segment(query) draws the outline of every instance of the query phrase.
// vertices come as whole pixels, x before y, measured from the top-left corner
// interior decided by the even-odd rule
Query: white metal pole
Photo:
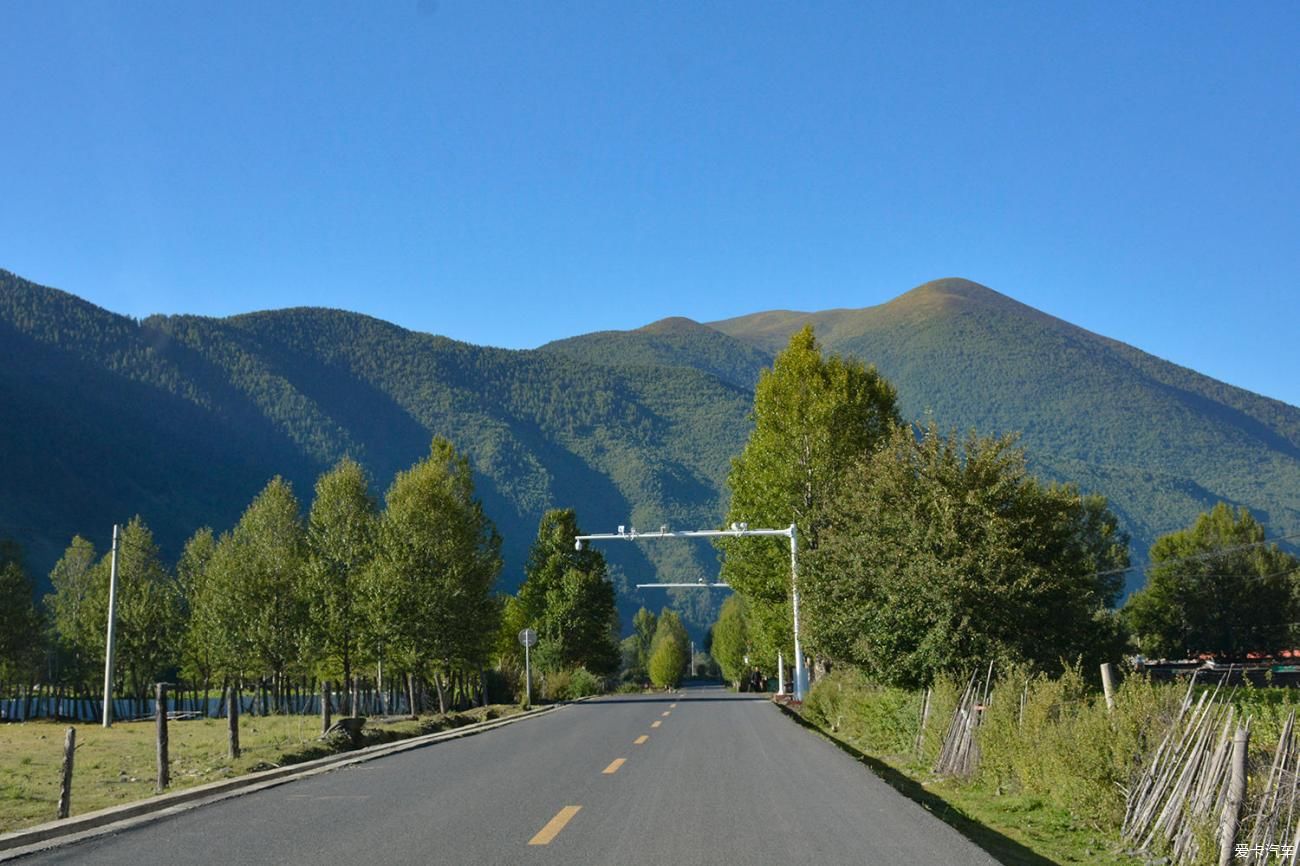
[[[786,694],[784,687],[785,680],[783,652],[778,651],[778,687],[777,696],[783,696]]]
[[[111,727],[113,717],[112,694],[112,685],[115,647],[115,622],[119,527],[115,524],[113,528],[110,568],[110,579],[107,624],[105,670],[104,676],[102,726],[106,728]]]
[[[796,525],[792,523],[789,530],[791,553],[792,587],[792,605],[794,644],[794,699],[803,702],[808,684],[806,667],[800,641],[800,599],[798,585]]]
[[[526,666],[526,707],[531,707],[531,680],[530,657],[530,646],[525,642]]]

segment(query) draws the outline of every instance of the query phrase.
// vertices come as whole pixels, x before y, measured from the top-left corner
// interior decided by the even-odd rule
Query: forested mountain
[[[920,420],[932,417],[942,426],[985,433],[1019,431],[1037,472],[1107,495],[1132,536],[1135,556],[1141,560],[1154,537],[1188,525],[1218,500],[1249,507],[1274,536],[1300,530],[1300,409],[1215,380],[1050,316],[978,284],[960,278],[929,282],[877,307],[816,312],[770,311],[702,325],[676,319],[675,334],[694,334],[696,347],[675,354],[678,364],[716,370],[709,328],[762,354],[749,356],[750,369],[762,366],[804,324],[811,321],[824,348],[872,362],[898,389],[903,417]],[[612,364],[647,354],[645,330],[585,335],[545,347],[573,353],[587,360]],[[734,381],[746,381],[743,367],[729,373]],[[656,357],[669,363],[674,356],[664,351]]]
[[[345,453],[364,463],[381,494],[396,473],[424,455],[435,432],[447,436],[473,460],[480,494],[505,538],[505,589],[516,586],[539,517],[547,507],[573,506],[587,531],[608,531],[621,522],[642,528],[710,526],[721,521],[725,472],[748,436],[752,384],[793,330],[811,320],[825,348],[871,361],[898,387],[904,417],[933,417],[943,426],[987,432],[1020,431],[1038,471],[1108,495],[1142,556],[1155,535],[1186,525],[1218,500],[1250,507],[1273,535],[1300,530],[1300,409],[1213,380],[1034,310],[964,279],[931,282],[878,307],[817,313],[769,312],[705,325],[673,317],[633,331],[591,333],[525,352],[485,348],[414,332],[358,314],[318,309],[281,310],[220,319],[168,315],[136,321],[0,271],[0,448],[7,478],[0,502],[0,532],[25,544],[34,572],[44,574],[75,532],[106,546],[109,526],[140,512],[173,557],[184,537],[203,524],[226,530],[272,474],[284,474],[306,498],[315,475]],[[628,590],[628,583],[652,579],[691,580],[716,573],[715,555],[706,545],[607,545],[621,589],[623,611],[663,600]]]
[[[670,317],[632,331],[603,331],[552,342],[541,347],[541,351],[558,352],[586,361],[603,365],[685,367],[707,372],[724,381],[751,391],[757,383],[759,370],[771,364],[776,347],[761,348],[686,318]]]
[[[295,309],[218,319],[158,315],[139,322],[103,310],[74,297],[0,272],[0,400],[5,408],[0,439],[6,470],[5,494],[0,499],[0,532],[25,544],[34,571],[44,574],[75,532],[89,536],[103,549],[111,524],[141,513],[172,557],[190,532],[205,524],[224,531],[273,474],[284,474],[306,498],[316,474],[346,454],[364,463],[381,494],[395,474],[426,454],[433,434],[445,435],[472,458],[480,496],[505,537],[506,590],[522,580],[522,564],[542,511],[554,505],[573,506],[588,531],[610,531],[616,526],[711,525],[719,519],[722,478],[748,432],[749,391],[692,369],[674,375],[593,365],[558,353],[485,348],[409,331],[365,316],[332,310]],[[654,579],[656,571],[689,581],[715,572],[717,563],[710,547],[616,545],[608,551],[619,583]],[[624,591],[624,609],[664,603],[663,597],[640,599]]]

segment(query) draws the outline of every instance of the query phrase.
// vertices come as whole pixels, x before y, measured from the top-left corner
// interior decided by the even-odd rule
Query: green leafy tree
[[[643,681],[648,675],[651,647],[657,626],[656,614],[642,606],[632,618],[633,632],[625,641],[625,665],[630,679]]]
[[[23,565],[21,548],[14,542],[3,540],[0,544],[0,679],[11,680],[20,677],[30,677],[38,666],[42,647],[42,622],[33,600],[33,582]]]
[[[1146,585],[1130,597],[1122,612],[1143,653],[1153,657],[1186,658],[1205,652],[1224,658],[1242,658],[1249,652],[1271,653],[1294,645],[1294,622],[1300,618],[1296,595],[1300,582],[1300,561],[1265,540],[1265,530],[1244,507],[1237,513],[1221,502],[1210,511],[1199,516],[1191,527],[1159,537],[1151,549]]]
[[[899,424],[895,389],[870,366],[838,356],[823,357],[810,324],[791,337],[788,347],[776,356],[772,369],[762,372],[755,393],[753,415],[755,426],[741,455],[734,459],[727,483],[732,492],[726,522],[744,522],[755,527],[782,528],[796,523],[801,552],[813,552],[819,545],[826,514],[825,503],[834,496],[846,470],[856,459],[875,450]],[[749,601],[755,648],[774,665],[778,648],[791,651],[791,567],[788,543],[778,538],[744,538],[719,541],[725,555],[721,576]]]
[[[738,688],[750,669],[746,660],[750,650],[747,605],[743,596],[733,594],[723,602],[718,619],[711,629],[710,653],[721,669],[723,675]]]
[[[519,591],[520,604],[539,634],[538,659],[546,670],[565,670],[580,667],[597,674],[612,674],[618,669],[620,659],[617,635],[616,597],[603,555],[589,548],[575,549],[574,538],[581,533],[573,509],[556,509],[545,512],[539,524],[538,533],[525,567],[526,579]]]
[[[324,671],[351,682],[353,670],[363,653],[362,641],[366,635],[364,609],[359,597],[361,582],[374,557],[378,520],[377,504],[370,493],[369,479],[360,464],[346,457],[318,479],[308,520],[305,583],[309,605],[309,620],[314,650],[320,656]]]
[[[205,691],[210,687],[218,666],[217,653],[221,642],[219,637],[213,630],[209,592],[210,566],[217,547],[217,541],[211,528],[205,527],[198,530],[187,540],[177,566],[177,578],[181,594],[183,615],[185,623],[180,646],[182,672],[189,680],[202,684]]]
[[[513,673],[523,671],[525,663],[524,650],[518,639],[519,633],[528,626],[529,621],[522,604],[517,596],[509,595],[502,600],[501,622],[499,627],[494,651],[496,668],[501,671]]]
[[[1012,437],[991,438],[943,436],[932,423],[919,441],[910,429],[897,429],[884,448],[859,461],[828,508],[822,546],[808,558],[810,642],[831,658],[855,664],[885,683],[907,686],[927,685],[940,673],[959,674],[984,661],[1027,664],[1050,671],[1082,655],[1092,661],[1115,653],[1113,619],[1108,612],[1121,586],[1115,570],[1127,565],[1127,540],[1101,497],[1083,496],[1071,486],[1043,485],[1027,473],[1024,454]]]
[[[306,604],[303,590],[305,553],[304,531],[298,502],[289,483],[277,476],[255,498],[232,531],[219,539],[210,559],[207,590],[201,615],[210,620],[214,654],[224,675],[234,677],[269,677],[276,706],[279,710],[286,675],[299,663],[306,627]]]
[[[679,616],[673,611],[664,609],[659,616],[650,654],[649,671],[651,682],[656,686],[663,688],[678,686],[684,676],[689,654],[689,638]]]
[[[97,554],[92,543],[81,536],[75,536],[50,573],[50,582],[54,592],[45,597],[45,607],[52,621],[58,653],[67,678],[84,684],[92,680],[97,673],[102,673],[107,610],[107,589],[108,573],[97,570]]]
[[[183,625],[182,596],[177,582],[164,566],[152,533],[140,517],[136,515],[121,531],[119,538],[117,594],[117,621],[115,627],[115,664],[133,694],[143,698],[150,692],[152,685],[178,667]],[[97,568],[100,575],[107,575],[112,565],[106,555]]]
[[[435,437],[429,457],[397,476],[386,496],[386,506],[379,522],[375,562],[367,584],[367,603],[372,631],[380,638],[386,656],[410,673],[459,668],[475,670],[485,664],[496,642],[502,607],[490,591],[501,568],[500,538],[475,496],[468,459],[458,454],[447,440]]]

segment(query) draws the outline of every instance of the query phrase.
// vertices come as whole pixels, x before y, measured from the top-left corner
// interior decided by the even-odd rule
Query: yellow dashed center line
[[[651,723],[651,728],[659,728],[662,723],[662,721],[658,720],[655,721]]]
[[[529,840],[528,845],[546,845],[550,843],[578,812],[582,807],[578,805],[570,805],[563,808],[534,836]]]
[[[635,745],[640,745],[645,743],[648,739],[648,735],[640,735],[634,742]]]
[[[625,763],[626,759],[624,758],[618,758],[609,764],[602,772],[604,774],[611,774],[616,773],[621,766]]]

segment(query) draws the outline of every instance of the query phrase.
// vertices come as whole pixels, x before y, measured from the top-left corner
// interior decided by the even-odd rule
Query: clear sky
[[[875,305],[938,276],[966,276],[1052,314],[1241,386],[1300,405],[1300,2],[1019,3],[471,2],[80,2],[3,0],[0,12],[0,266],[128,315],[185,312],[218,315],[292,305],[336,306],[476,343],[525,348],[585,331],[636,327],[671,314],[707,321],[770,308],[818,309]]]

